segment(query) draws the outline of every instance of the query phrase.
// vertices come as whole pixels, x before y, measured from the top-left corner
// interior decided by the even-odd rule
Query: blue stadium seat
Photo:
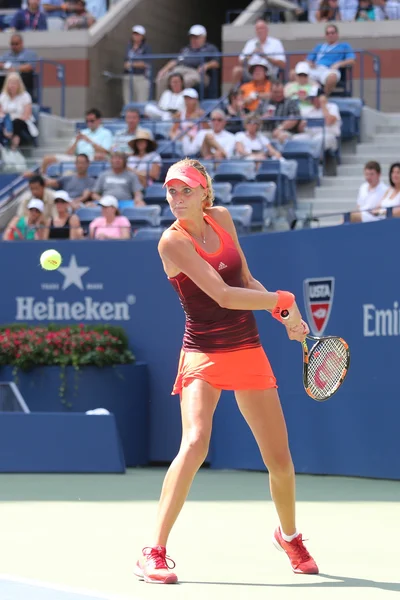
[[[176,218],[173,214],[168,204],[167,206],[163,207],[160,222],[162,226],[168,227],[173,223],[175,222]]]
[[[164,182],[165,178],[167,172],[170,167],[171,166],[179,160],[179,159],[175,157],[176,158],[164,158],[162,164],[159,177],[157,182]],[[150,187],[153,187],[154,183],[153,185]],[[165,189],[164,192],[165,194]]]
[[[253,210],[252,206],[243,204],[244,205],[228,205],[227,209],[230,213],[238,233],[245,233],[250,231],[252,220],[252,216]]]
[[[255,179],[255,164],[251,161],[241,161],[237,160],[235,161],[225,161],[220,163],[217,167],[214,176],[214,181],[219,182],[228,182],[234,185],[238,182],[250,181]]]
[[[242,205],[244,204],[252,206],[252,216],[251,225],[257,227],[263,227],[267,219],[271,217],[271,209],[275,201],[276,193],[276,186],[275,182],[261,183],[250,182],[252,183],[241,183],[235,186],[231,200],[232,205]]]
[[[361,98],[338,98],[336,97],[329,100],[336,103],[339,109],[342,121],[341,134],[341,140],[348,140],[356,138],[360,141],[360,131],[361,119],[363,104]]]
[[[141,117],[144,117],[144,107],[145,107],[147,103],[133,102],[131,102],[124,106],[121,112],[121,117],[124,117],[127,110],[130,109],[138,110],[140,114]]]
[[[206,115],[211,113],[211,111],[217,108],[221,108],[222,106],[222,99],[205,99],[200,102],[200,104],[201,108],[205,111]]]
[[[318,169],[320,157],[316,155],[315,146],[312,142],[304,141],[288,140],[284,146],[282,153],[285,158],[291,160],[296,160],[298,164],[297,177],[297,181],[304,182],[317,182],[319,185],[319,171]]]
[[[262,162],[256,176],[256,182],[275,182],[277,186],[277,202],[280,204],[288,203],[293,201],[296,205],[297,199],[295,177],[289,177],[285,164],[278,160],[267,160]]]
[[[101,161],[97,161],[90,163],[88,169],[88,174],[89,176],[97,178],[100,174],[110,166],[109,163]]]
[[[89,207],[85,208],[85,207],[81,208],[76,211],[76,214],[80,220],[81,225],[85,235],[89,232],[89,226],[90,222],[101,215],[101,206],[95,207]]]
[[[103,120],[103,124],[105,128],[109,129],[112,133],[114,135],[119,131],[122,129],[126,128],[126,123],[122,120],[113,120],[111,121]]]
[[[51,178],[57,178],[61,177],[61,167],[60,163],[55,163],[57,164],[52,164],[48,166],[46,171],[46,175]]]
[[[132,239],[140,241],[143,240],[153,240],[158,241],[165,229],[164,227],[142,227],[135,231]]]
[[[133,199],[127,199],[125,200],[119,200],[118,203],[119,210],[121,211],[127,208],[131,208],[134,207]]]
[[[167,140],[163,140],[158,143],[157,151],[163,159],[174,158],[176,162],[178,160],[182,157],[183,153],[182,143],[178,141]]]
[[[76,172],[76,168],[75,161],[67,161],[69,162],[64,162],[60,163],[61,170],[61,174],[64,176],[64,175],[74,173]]]
[[[211,177],[213,177],[214,174],[216,169],[216,165],[214,161],[212,160],[204,159],[200,159],[201,164],[203,165]]]
[[[162,187],[164,185],[161,183],[154,183],[145,189],[144,195],[144,199],[147,205],[152,205],[154,204],[162,206],[166,205],[166,189]]]
[[[122,209],[122,215],[128,218],[132,226],[136,227],[145,226],[158,226],[160,223],[161,207],[156,205],[151,206],[141,206],[129,208]]]
[[[215,198],[215,204],[226,204],[230,202],[232,189],[232,184],[228,182],[214,182],[213,187]]]

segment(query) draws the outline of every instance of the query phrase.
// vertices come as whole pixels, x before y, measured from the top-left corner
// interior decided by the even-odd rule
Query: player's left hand
[[[302,320],[300,325],[291,328],[287,327],[287,331],[289,339],[301,342],[303,342],[306,338],[310,331],[308,326],[306,322]]]

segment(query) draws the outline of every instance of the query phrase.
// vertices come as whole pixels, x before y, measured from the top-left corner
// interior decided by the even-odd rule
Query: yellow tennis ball
[[[48,270],[54,270],[58,268],[61,264],[62,258],[59,252],[53,249],[50,249],[43,252],[40,257],[40,263],[43,269]]]

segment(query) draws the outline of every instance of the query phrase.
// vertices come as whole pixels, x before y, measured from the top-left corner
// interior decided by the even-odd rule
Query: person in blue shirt
[[[47,17],[40,9],[40,0],[28,0],[28,5],[26,9],[22,9],[16,12],[10,24],[10,28],[16,31],[40,31],[47,30]]]
[[[326,42],[317,45],[308,55],[306,59],[311,68],[310,77],[319,83],[324,86],[325,95],[328,96],[335,88],[341,77],[340,69],[344,67],[349,67],[354,65],[356,56],[352,48],[349,43],[340,41],[339,36],[339,31],[337,26],[329,23],[325,29],[325,34]]]

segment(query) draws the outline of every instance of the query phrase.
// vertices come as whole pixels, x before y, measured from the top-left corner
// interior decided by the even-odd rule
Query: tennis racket
[[[303,355],[303,382],[306,393],[315,400],[321,402],[325,401],[332,397],[338,390],[344,381],[350,365],[350,351],[347,342],[341,338],[333,336],[317,337],[309,335],[302,343]],[[315,342],[309,351],[307,343],[307,339]],[[286,319],[289,314],[286,310],[281,313],[287,313]],[[281,314],[284,320],[285,315]]]

